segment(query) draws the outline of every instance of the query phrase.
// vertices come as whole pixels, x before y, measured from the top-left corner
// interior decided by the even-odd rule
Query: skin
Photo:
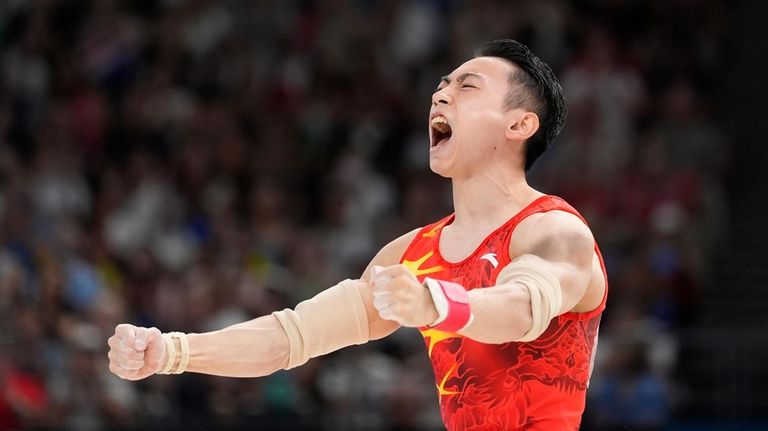
[[[464,63],[443,80],[433,95],[430,117],[438,113],[447,119],[452,129],[452,136],[448,142],[430,151],[430,167],[436,173],[452,179],[455,220],[441,232],[440,252],[447,260],[458,262],[469,256],[490,233],[542,194],[528,185],[523,168],[523,143],[539,129],[539,119],[535,113],[522,109],[503,110],[503,103],[508,87],[508,76],[516,66],[500,58],[480,57]],[[510,245],[510,256],[532,255],[560,281],[563,297],[561,312],[587,312],[599,306],[605,290],[605,284],[599,260],[594,251],[594,239],[588,227],[574,215],[559,211],[531,215],[517,226]],[[475,319],[461,334],[480,341],[495,343],[511,341],[522,337],[531,327],[530,298],[526,290],[514,283],[469,291],[470,302]],[[405,326],[421,326],[431,323],[437,316],[428,294],[403,265],[396,265],[378,269],[387,263],[375,260],[370,269],[375,294],[384,290],[386,300],[377,301],[376,308],[385,310],[384,317]],[[401,256],[414,233],[406,240],[400,240],[387,246],[394,249],[386,255]]]
[[[539,129],[539,118],[535,113],[522,108],[504,109],[504,98],[509,88],[508,77],[516,66],[500,58],[480,57],[467,61],[442,80],[432,98],[430,116],[443,115],[453,129],[450,139],[437,147],[430,145],[430,167],[436,174],[452,179],[455,220],[441,231],[440,252],[447,260],[457,262],[469,256],[489,234],[542,194],[528,185],[523,168],[524,142]],[[605,291],[605,281],[594,247],[594,239],[588,227],[572,214],[557,211],[531,215],[518,225],[510,242],[510,255],[531,257],[559,279],[563,297],[561,312],[587,312],[599,306]],[[378,339],[389,335],[401,326],[420,327],[436,321],[437,313],[428,292],[399,261],[418,229],[391,241],[378,252],[362,275],[361,293],[367,310],[370,338]],[[191,357],[188,371],[227,376],[260,376],[279,370],[287,364],[288,340],[274,317],[265,316],[214,332],[189,335]],[[501,343],[520,339],[532,326],[530,299],[526,289],[513,283],[468,291],[474,320],[459,333],[482,342]],[[165,349],[158,329],[121,324],[109,340],[110,371],[125,379],[138,380],[154,374],[165,361]]]

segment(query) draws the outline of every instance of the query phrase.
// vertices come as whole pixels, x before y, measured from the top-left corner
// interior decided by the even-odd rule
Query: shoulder
[[[423,228],[417,228],[404,234],[385,245],[381,250],[381,252],[385,252],[386,254],[396,256],[394,264],[399,263],[400,259],[410,244],[412,243],[416,236]]]
[[[417,228],[393,240],[380,249],[380,250],[368,265],[363,274],[362,278],[367,279],[371,266],[389,266],[398,264],[403,255],[416,236],[423,228]]]
[[[526,254],[532,254],[555,257],[561,255],[575,257],[579,255],[589,256],[591,258],[594,247],[594,237],[588,226],[578,216],[565,211],[553,210],[527,216],[516,228],[510,242],[510,255],[515,256]]]

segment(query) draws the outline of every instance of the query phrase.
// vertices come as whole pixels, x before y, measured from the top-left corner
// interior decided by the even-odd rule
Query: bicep
[[[558,279],[562,293],[563,299],[560,314],[569,311],[578,304],[586,292],[591,278],[594,247],[594,239],[588,227],[580,220],[570,213],[549,213],[529,223],[515,233],[510,250],[513,256],[530,255],[535,256],[543,267]]]

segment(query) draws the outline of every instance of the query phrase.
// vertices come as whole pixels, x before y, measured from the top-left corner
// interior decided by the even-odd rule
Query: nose
[[[432,96],[432,101],[433,105],[444,104],[449,104],[452,102],[452,98],[446,93],[445,88],[435,91]]]

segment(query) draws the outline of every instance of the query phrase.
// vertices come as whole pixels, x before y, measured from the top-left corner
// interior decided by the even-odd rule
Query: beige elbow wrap
[[[559,315],[563,300],[559,279],[553,275],[539,262],[537,257],[531,256],[523,256],[504,267],[497,277],[497,285],[515,283],[524,286],[529,293],[531,304],[532,325],[529,331],[521,338],[515,341],[527,342],[534,340],[540,336],[548,327],[551,319]]]
[[[344,347],[369,341],[369,329],[367,315],[359,284],[366,282],[357,280],[345,280],[310,299],[299,303],[294,310],[288,309],[272,313],[282,326],[289,340],[289,360],[285,369],[290,369],[304,364],[311,358],[326,354]]]

